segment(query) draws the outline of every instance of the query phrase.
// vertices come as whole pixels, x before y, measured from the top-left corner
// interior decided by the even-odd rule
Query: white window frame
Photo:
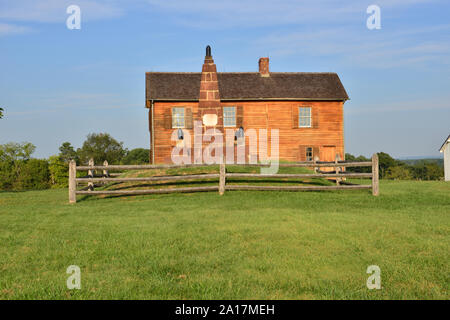
[[[235,106],[227,106],[223,107],[223,126],[226,127],[236,127],[236,113],[237,111]],[[226,115],[226,110],[228,113],[229,112],[233,112],[234,118],[234,124],[232,125],[226,124],[225,118],[226,119],[230,119],[233,117],[227,116]],[[229,110],[232,109],[233,111],[227,111],[228,109]]]
[[[183,107],[172,107],[172,128],[185,128],[185,108]],[[182,125],[180,125],[180,122],[182,122]]]
[[[305,107],[301,106],[303,107],[298,107],[298,127],[301,128],[311,128],[312,126],[312,108],[310,107]],[[306,125],[302,124],[302,119],[308,119],[309,123],[309,124]],[[307,114],[302,113],[302,110],[309,110],[309,115]]]

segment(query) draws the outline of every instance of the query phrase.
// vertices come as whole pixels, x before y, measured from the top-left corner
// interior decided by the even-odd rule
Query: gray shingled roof
[[[258,72],[239,73],[229,72],[225,73],[218,73],[219,88],[221,100],[284,100],[288,99],[303,100],[329,100],[344,101],[349,99],[347,94],[337,74],[335,73],[293,73],[271,72],[269,77],[261,77]],[[161,72],[148,72],[146,75],[146,100],[172,100],[193,101],[198,100],[200,87],[201,73]]]

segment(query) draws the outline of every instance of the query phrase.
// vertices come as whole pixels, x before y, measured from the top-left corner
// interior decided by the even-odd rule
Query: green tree
[[[30,159],[31,154],[35,151],[36,147],[31,143],[27,142],[19,143],[11,142],[6,144],[0,145],[0,161],[12,161],[23,160],[25,161]]]
[[[60,156],[61,160],[67,163],[71,161],[69,160],[73,160],[78,161],[78,157],[77,153],[74,149],[70,142],[64,142],[59,148],[60,153],[59,154],[59,158]]]
[[[428,163],[421,161],[423,162],[419,162],[413,166],[412,167],[413,178],[417,180],[440,180],[444,176],[444,172],[442,167],[435,163]]]
[[[107,160],[109,164],[116,164],[120,163],[124,156],[126,155],[127,151],[123,146],[123,142],[119,142],[107,133],[93,133],[88,135],[86,140],[83,144],[82,148],[77,150],[77,153],[82,163],[88,163],[89,159],[93,157],[95,164],[101,164],[105,160]]]
[[[35,147],[33,144],[25,142],[19,143],[10,142],[6,144],[0,145],[0,189],[5,190],[11,190],[16,189],[17,179],[26,161],[30,159],[31,154],[35,151]]]
[[[371,161],[371,159],[369,159],[361,155],[357,157],[351,154],[347,153],[345,155],[345,159],[346,161],[355,162],[364,162]],[[349,172],[362,173],[366,173],[371,172],[371,168],[369,167],[349,167],[345,170]]]
[[[50,186],[50,173],[48,163],[48,161],[43,159],[32,159],[31,154],[35,151],[36,147],[32,144],[27,142],[19,143],[10,142],[6,144],[0,145],[0,190],[20,190],[45,189]]]
[[[127,155],[123,158],[122,163],[127,165],[140,164],[148,164],[149,162],[149,149],[139,148],[135,148],[137,149],[133,149],[127,153]]]
[[[378,155],[379,161],[379,165],[380,175],[383,179],[386,175],[386,173],[389,168],[392,167],[399,165],[403,165],[403,163],[393,158],[388,154],[383,152],[379,152]]]
[[[443,179],[444,175],[444,171],[442,167],[435,163],[428,163],[426,164],[427,172],[426,180],[439,180]]]
[[[49,157],[48,164],[49,171],[50,177],[50,182],[53,188],[54,187],[67,187],[68,183],[68,163],[63,160],[60,156],[53,156]]]
[[[398,180],[411,180],[413,176],[412,175],[410,168],[406,166],[393,166],[395,167],[390,167],[387,169],[385,178],[389,179]]]
[[[3,115],[4,109],[2,108],[0,108],[0,119],[3,118],[3,117],[4,113]]]
[[[49,188],[50,184],[50,174],[47,161],[42,159],[30,159],[26,161],[20,160],[16,161],[17,175],[16,181],[14,182],[13,189],[16,190],[30,190],[45,189]]]
[[[14,164],[14,162],[10,161],[0,161],[0,190],[12,190],[14,183],[16,180],[16,172]]]

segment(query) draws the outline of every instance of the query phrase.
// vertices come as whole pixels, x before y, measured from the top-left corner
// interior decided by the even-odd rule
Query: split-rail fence
[[[288,191],[323,190],[340,190],[371,189],[374,196],[379,196],[379,175],[378,154],[373,154],[371,161],[357,162],[340,161],[338,156],[334,162],[321,162],[316,160],[307,162],[285,163],[279,163],[279,167],[299,167],[314,168],[315,173],[291,174],[278,173],[274,174],[239,173],[226,173],[226,163],[219,164],[219,173],[138,177],[123,177],[116,171],[183,168],[202,167],[209,166],[204,164],[192,164],[174,165],[170,164],[152,165],[109,165],[106,161],[101,165],[95,165],[92,159],[87,166],[77,166],[74,160],[69,163],[69,202],[74,204],[77,200],[76,195],[137,195],[171,193],[217,191],[222,195],[229,190],[265,190]],[[119,182],[143,182],[168,181],[179,182],[206,179],[218,179],[218,185],[209,186],[186,187],[128,190],[95,190],[95,183],[101,184]],[[226,178],[233,178],[233,182],[237,178],[265,178],[302,179],[319,178],[332,179],[336,180],[336,185],[306,186],[287,185],[283,186],[228,184]],[[371,185],[350,184],[345,182],[346,178],[372,178]],[[371,167],[371,172],[365,173],[346,172],[347,167]],[[231,166],[264,167],[268,167],[268,164],[235,164]],[[87,176],[77,178],[77,171],[87,171]],[[77,185],[87,183],[87,187],[78,190]],[[102,170],[102,175],[96,176],[95,171]]]

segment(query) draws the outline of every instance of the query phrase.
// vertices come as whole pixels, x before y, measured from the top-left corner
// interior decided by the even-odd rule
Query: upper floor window
[[[172,110],[172,128],[184,128],[185,126],[185,108],[183,107],[173,107]]]
[[[224,127],[236,127],[236,107],[223,107],[223,123]]]
[[[299,107],[299,127],[311,127],[311,107]]]

